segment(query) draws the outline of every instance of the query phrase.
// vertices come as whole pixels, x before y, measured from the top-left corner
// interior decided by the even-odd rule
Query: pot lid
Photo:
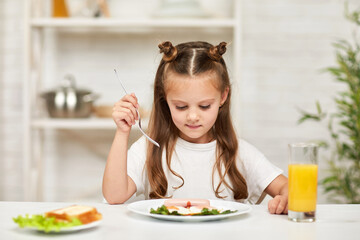
[[[85,89],[78,89],[76,86],[76,81],[74,75],[70,74],[66,74],[68,75],[65,75],[59,86],[55,89],[46,92],[49,93],[56,93],[63,92],[70,93],[68,92],[85,93],[89,93],[92,91]]]

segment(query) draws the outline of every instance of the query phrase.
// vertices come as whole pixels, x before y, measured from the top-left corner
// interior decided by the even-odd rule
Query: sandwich
[[[79,219],[80,220],[82,224],[87,224],[102,219],[102,215],[96,210],[96,208],[89,206],[77,205],[73,205],[71,206],[54,210],[45,213],[45,217],[54,217],[56,221],[61,222],[70,222],[75,218]]]

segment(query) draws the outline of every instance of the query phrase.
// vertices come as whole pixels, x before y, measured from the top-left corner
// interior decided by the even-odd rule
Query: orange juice
[[[288,208],[290,211],[303,212],[310,212],[316,210],[317,190],[317,178],[318,166],[315,164],[289,164],[289,191]]]

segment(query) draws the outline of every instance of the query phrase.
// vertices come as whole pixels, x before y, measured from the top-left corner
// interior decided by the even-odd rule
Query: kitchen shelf
[[[32,121],[31,126],[37,129],[106,129],[113,130],[117,128],[112,118],[102,118],[92,117],[90,118],[77,119],[57,118],[46,118],[36,119]],[[142,126],[146,131],[149,119],[147,118],[142,118]]]
[[[30,23],[32,27],[41,28],[48,27],[61,28],[65,28],[92,27],[101,28],[106,27],[139,28],[149,27],[150,28],[165,28],[169,27],[188,28],[203,28],[207,27],[216,28],[232,28],[236,25],[236,21],[233,19],[201,19],[197,18],[191,19],[127,19],[111,19],[101,18],[97,19],[91,18],[92,19],[78,18],[36,18],[32,19]]]
[[[97,118],[93,117],[95,118],[77,119],[52,119],[48,118],[38,119],[32,121],[32,127],[39,129],[112,129],[112,130],[116,128],[116,126],[114,122],[111,118]]]

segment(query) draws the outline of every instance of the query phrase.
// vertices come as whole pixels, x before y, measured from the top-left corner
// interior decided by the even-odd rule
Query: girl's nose
[[[193,122],[195,122],[199,120],[199,113],[198,115],[197,111],[193,110],[190,110],[187,115],[187,120]]]

